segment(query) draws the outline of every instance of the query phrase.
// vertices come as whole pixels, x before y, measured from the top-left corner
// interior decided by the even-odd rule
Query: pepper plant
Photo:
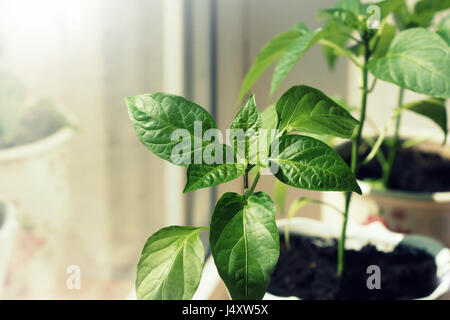
[[[164,93],[147,94],[126,98],[130,118],[141,142],[157,156],[176,165],[187,167],[185,192],[213,186],[241,177],[245,183],[243,193],[227,192],[220,198],[215,206],[209,226],[169,226],[158,231],[147,240],[137,267],[136,291],[138,299],[191,299],[199,284],[204,262],[204,248],[199,236],[200,232],[209,230],[209,245],[217,268],[233,299],[261,299],[265,293],[279,256],[279,236],[275,219],[275,205],[269,195],[256,189],[262,170],[266,170],[282,183],[301,189],[328,191],[361,192],[354,175],[342,158],[325,143],[305,134],[325,134],[349,139],[357,129],[359,122],[346,110],[319,90],[300,84],[291,88],[281,96],[274,107],[275,117],[262,117],[256,106],[254,95],[250,97],[236,115],[230,126],[228,144],[223,143],[215,121],[207,111],[198,105],[182,97]],[[257,172],[251,184],[249,172],[253,169]]]
[[[428,118],[439,126],[447,138],[447,118],[445,101],[450,95],[450,68],[449,57],[450,21],[449,17],[442,19],[440,24],[435,25],[435,14],[450,8],[450,0],[420,0],[410,9],[404,0],[387,0],[362,5],[359,0],[340,0],[333,8],[319,11],[319,17],[325,20],[325,26],[311,31],[301,22],[289,30],[276,36],[261,50],[245,78],[241,88],[240,99],[244,98],[260,76],[267,68],[276,63],[271,84],[270,96],[274,94],[280,84],[307,50],[316,44],[322,45],[328,65],[332,68],[338,56],[345,56],[361,71],[361,102],[359,108],[359,125],[356,133],[352,138],[351,169],[356,177],[360,166],[376,157],[383,170],[381,186],[387,189],[399,144],[399,133],[401,114],[405,111],[411,111]],[[389,82],[399,87],[398,106],[394,109],[392,118],[387,122],[375,142],[362,136],[366,118],[368,96],[375,86],[377,79]],[[351,201],[351,193],[346,193],[345,206],[342,212],[344,218],[338,248],[337,274],[341,275],[344,269],[344,251],[349,208]],[[403,99],[405,89],[431,97],[404,105]],[[371,149],[367,157],[362,160],[360,152],[363,139],[370,143]],[[282,184],[276,184],[281,187],[275,191],[275,197],[283,204],[285,188]],[[394,134],[392,141],[385,141],[386,132],[394,125]],[[388,143],[389,149],[387,157],[379,150],[383,142]],[[390,14],[394,16],[395,25],[389,24],[387,18]],[[293,204],[300,207],[306,203],[303,198]],[[369,83],[369,72],[374,78],[373,83]]]

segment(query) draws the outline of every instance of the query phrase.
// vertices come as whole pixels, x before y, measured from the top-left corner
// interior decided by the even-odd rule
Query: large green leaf
[[[220,275],[224,281],[233,299],[262,299],[267,289],[271,275],[277,263],[279,254],[279,237],[275,219],[275,205],[268,195],[262,192],[258,192],[250,195],[247,199],[237,193],[225,193],[216,205],[213,214],[210,229],[210,243],[213,256]]]
[[[298,135],[287,135],[281,137],[278,141],[278,147],[273,150],[278,150],[278,154],[272,154],[270,160],[278,165],[278,171],[274,174],[279,180],[294,187],[311,190],[326,191],[352,191],[362,193],[353,174],[350,169],[341,157],[331,148],[326,144],[316,139],[310,137]]]
[[[441,99],[428,99],[426,100],[422,100],[409,103],[401,107],[402,110],[409,110],[426,117],[433,121],[435,123],[441,128],[446,138],[448,133],[447,122],[447,117],[445,101]]]
[[[185,193],[193,191],[202,188],[210,187],[218,185],[235,179],[244,174],[246,167],[244,164],[234,163],[223,163],[221,164],[213,164],[209,165],[205,164],[192,164],[188,166],[187,173],[187,182],[183,192]]]
[[[202,273],[204,262],[204,250],[203,245],[199,237],[199,232],[205,228],[174,226],[161,229],[150,237],[145,244],[140,260],[137,267],[136,292],[138,299],[153,300],[170,300],[191,299],[195,292],[199,284]]]
[[[239,101],[241,101],[264,71],[272,65],[293,42],[301,35],[300,31],[297,25],[288,31],[280,34],[276,36],[260,51],[255,60],[252,66],[246,75],[241,88],[239,97]]]
[[[291,87],[277,102],[276,107],[279,120],[279,130],[288,132],[297,131],[319,134],[331,135],[344,138],[350,138],[359,122],[350,115],[350,113],[340,106],[334,101],[318,90],[304,85]]]
[[[446,18],[441,21],[436,32],[439,35],[446,41],[449,46],[450,44],[450,16],[447,16]]]
[[[182,97],[164,93],[155,93],[135,96],[126,98],[129,116],[133,124],[138,137],[145,146],[156,155],[174,164],[186,166],[190,163],[198,163],[198,155],[200,155],[200,162],[203,150],[211,142],[203,140],[203,135],[206,130],[217,128],[215,121],[208,112],[198,105]],[[188,149],[182,154],[187,157],[187,161],[181,161],[181,157],[177,157],[179,153],[173,156],[174,148],[180,145],[183,140]],[[172,137],[173,134],[177,135],[178,129],[183,129],[186,134],[180,141],[180,137]],[[201,128],[197,127],[201,123]]]
[[[303,26],[303,30],[301,36],[296,39],[285,51],[280,58],[275,68],[274,73],[272,78],[270,95],[273,95],[278,87],[292,69],[298,60],[302,57],[305,52],[321,39],[325,34],[321,28],[314,30],[310,30],[305,26]]]
[[[446,42],[439,36],[432,32],[422,28],[413,28],[399,33],[394,39],[387,53],[384,57],[372,60],[369,64],[369,71],[376,77],[382,80],[390,82],[413,91],[435,97],[446,98],[450,97],[450,49]]]

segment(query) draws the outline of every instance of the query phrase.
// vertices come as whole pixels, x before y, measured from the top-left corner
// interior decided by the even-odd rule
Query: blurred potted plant
[[[356,197],[351,210],[352,218],[361,223],[369,223],[377,220],[381,221],[392,230],[400,232],[425,234],[435,237],[450,246],[450,236],[447,229],[450,224],[450,186],[446,177],[450,169],[450,148],[446,142],[448,133],[445,94],[436,94],[430,87],[421,89],[419,84],[407,84],[408,78],[395,78],[395,73],[387,76],[388,65],[404,64],[406,60],[419,56],[419,60],[409,60],[413,67],[409,66],[423,82],[433,83],[433,78],[440,77],[440,71],[444,75],[448,75],[448,57],[443,56],[439,57],[439,53],[424,53],[422,44],[411,42],[414,37],[419,37],[419,33],[428,38],[435,39],[439,36],[449,45],[450,17],[438,18],[440,12],[450,8],[450,1],[421,0],[409,9],[404,1],[397,1],[393,10],[395,25],[384,23],[380,42],[389,44],[396,33],[400,32],[385,56],[379,56],[368,70],[377,78],[399,85],[398,104],[389,122],[376,139],[366,138],[365,150],[359,150],[365,157],[369,153],[367,145],[372,146],[375,142],[375,151],[380,147],[380,152],[372,152],[361,167],[358,177],[365,182],[360,183],[365,191],[363,197]],[[411,111],[431,119],[445,133],[442,146],[438,138],[428,139],[422,138],[416,133],[406,139],[399,136],[403,111]],[[404,103],[405,88],[432,97],[421,100]],[[400,59],[396,51],[402,52],[402,46],[408,43],[415,45],[415,49]],[[341,219],[326,208],[322,212],[325,221],[334,222]],[[434,69],[419,73],[419,65],[430,61]],[[340,198],[324,195],[326,201],[344,201]],[[393,137],[385,140],[386,133],[393,126]],[[340,152],[348,154],[349,146],[340,146]],[[420,54],[427,54],[426,59],[421,59]],[[434,30],[427,33],[423,28]],[[443,68],[439,68],[439,58],[441,62]],[[441,83],[447,83],[445,76]],[[438,41],[444,49],[443,41]],[[383,51],[388,48],[383,44]],[[377,158],[371,161],[371,156]]]
[[[445,100],[449,95],[449,60],[450,18],[436,19],[438,13],[450,8],[450,1],[421,0],[416,2],[413,8],[409,8],[403,0],[389,0],[363,5],[357,0],[341,0],[331,9],[321,10],[319,15],[327,20],[324,28],[309,30],[301,23],[290,30],[277,36],[260,52],[245,79],[241,91],[242,99],[265,69],[278,60],[272,79],[271,95],[303,54],[316,43],[322,44],[329,67],[333,67],[338,56],[346,56],[358,68],[362,70],[363,87],[362,104],[359,109],[360,113],[361,129],[352,144],[347,143],[337,149],[348,163],[354,163],[354,171],[360,180],[363,196],[356,196],[352,204],[351,215],[356,221],[366,223],[376,220],[380,220],[395,231],[430,235],[450,245],[450,235],[447,230],[450,223],[450,186],[447,179],[450,169],[450,149],[445,143],[447,135],[447,116]],[[367,98],[376,85],[376,78],[399,86],[398,103],[391,118],[375,139],[363,136],[362,131],[365,123]],[[426,141],[417,135],[404,140],[398,135],[403,112],[412,112],[428,118],[441,128],[444,134],[444,144]],[[344,207],[348,201],[341,195],[327,193],[322,196],[325,202]],[[323,208],[323,219],[333,224],[342,220],[342,216],[336,214],[334,209]],[[428,96],[421,100],[403,103],[405,89]],[[395,18],[396,26],[389,24],[386,18],[392,13]],[[392,138],[385,138],[392,128],[393,134]],[[369,84],[369,73],[374,77],[373,83]]]
[[[49,99],[42,99],[34,103],[29,103],[26,98],[26,87],[19,79],[10,74],[2,72],[0,76],[0,177],[0,194],[16,206],[21,227],[18,237],[16,252],[12,259],[14,274],[12,275],[15,288],[10,288],[9,292],[24,292],[23,287],[29,288],[39,277],[33,277],[33,272],[28,268],[39,268],[51,272],[49,266],[57,255],[56,248],[61,247],[61,236],[69,210],[68,197],[68,185],[66,167],[66,153],[68,142],[73,134],[73,127],[68,116],[57,109]],[[48,285],[40,283],[28,291],[31,297],[51,297],[45,292]],[[34,262],[41,253],[39,266],[34,263],[33,267],[30,259]],[[36,248],[25,257],[24,253],[29,251],[31,247]],[[46,284],[52,281],[46,278]]]

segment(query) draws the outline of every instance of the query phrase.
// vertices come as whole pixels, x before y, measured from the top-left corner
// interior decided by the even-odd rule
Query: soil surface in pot
[[[336,277],[337,241],[310,237],[291,235],[290,240],[290,250],[288,250],[283,234],[280,238],[280,258],[271,279],[268,292],[278,296],[294,296],[304,299],[362,299],[366,300],[385,299],[413,299],[427,296],[433,292],[439,283],[436,274],[436,265],[433,257],[427,252],[400,244],[391,252],[382,252],[377,250],[375,246],[368,244],[359,251],[353,250],[346,251],[346,267],[342,278]],[[367,268],[370,264],[379,266],[381,273],[381,289],[367,289],[367,280],[373,273],[367,273]]]
[[[50,102],[43,100],[28,109],[22,118],[19,124],[15,129],[4,136],[0,136],[0,149],[5,149],[32,143],[51,135],[69,124],[66,118],[60,113],[54,109]]]
[[[438,154],[420,150],[414,147],[399,150],[393,167],[392,174],[388,187],[389,189],[394,190],[414,192],[443,192],[450,191],[450,159],[445,158]],[[362,180],[369,179],[379,179],[382,175],[381,167],[376,159],[373,160],[359,169],[358,178]],[[383,145],[382,150],[387,158],[388,153],[388,149]],[[349,157],[344,157],[348,164],[350,161]],[[360,158],[364,159],[368,152],[367,152]]]

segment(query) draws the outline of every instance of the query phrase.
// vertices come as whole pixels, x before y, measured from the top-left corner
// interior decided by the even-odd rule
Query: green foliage
[[[446,41],[449,46],[450,44],[450,16],[447,16],[446,18],[441,21],[436,32],[439,35]]]
[[[233,299],[261,299],[264,295],[279,256],[279,238],[275,218],[275,204],[266,193],[254,192],[263,163],[252,163],[248,162],[249,144],[258,143],[265,130],[287,131],[300,130],[350,136],[358,122],[349,113],[320,91],[306,86],[292,87],[275,105],[270,107],[261,115],[256,107],[254,95],[250,97],[231,122],[231,129],[240,130],[248,136],[245,150],[222,144],[218,141],[205,141],[206,129],[214,129],[216,125],[209,114],[201,107],[179,96],[161,93],[143,95],[126,98],[130,118],[139,138],[152,152],[170,162],[178,141],[177,136],[172,136],[177,129],[184,129],[188,135],[188,141],[202,141],[197,150],[210,153],[210,157],[202,157],[203,161],[213,159],[212,163],[188,163],[185,192],[221,184],[243,175],[247,185],[249,171],[257,171],[251,188],[247,186],[243,195],[227,192],[216,204],[210,226],[210,244],[215,263]],[[190,299],[198,286],[204,259],[203,250],[198,233],[207,228],[175,227],[163,228],[148,239],[138,266],[136,285],[138,299]],[[347,166],[334,150],[315,138],[296,135],[282,136],[275,134],[269,136],[268,142],[276,151],[280,145],[280,156],[275,152],[270,160],[281,168],[275,175],[281,181],[295,187],[316,190],[331,190],[360,191],[355,178]],[[274,196],[283,210],[287,186],[278,182],[278,193]],[[188,156],[181,155],[181,159],[192,161],[193,148],[182,149]],[[193,122],[202,123],[202,130],[194,129]],[[291,92],[301,98],[299,104],[294,102]],[[245,151],[244,161],[236,159],[241,151]],[[285,119],[290,109],[292,121]],[[296,172],[289,172],[289,166],[294,168]],[[249,131],[254,132],[248,138]]]
[[[408,110],[416,113],[430,119],[431,120],[440,127],[444,134],[444,144],[448,134],[447,121],[447,115],[445,101],[441,99],[428,99],[426,100],[422,100],[409,103],[401,107],[401,110]]]
[[[261,51],[256,58],[252,66],[248,72],[243,82],[239,97],[240,102],[251,88],[256,81],[266,69],[270,67],[275,61],[279,59],[284,52],[296,39],[300,37],[302,29],[298,26],[294,26],[291,30],[278,35],[271,40]]]
[[[204,264],[204,250],[203,245],[199,237],[199,233],[203,228],[172,226],[161,229],[150,237],[147,241],[143,249],[141,257],[137,267],[136,290],[138,299],[164,300],[183,299],[191,299],[195,292],[199,284]]]
[[[280,180],[276,179],[274,183],[273,194],[274,199],[275,203],[279,210],[282,216],[283,214],[284,216],[285,205],[287,193],[287,185],[281,182]]]
[[[135,130],[140,140],[148,149],[161,158],[174,164],[179,165],[186,166],[185,162],[176,161],[171,157],[173,149],[180,143],[180,140],[173,140],[171,135],[178,130],[182,129],[186,130],[187,136],[181,140],[187,139],[190,143],[189,153],[186,153],[190,163],[194,163],[195,150],[202,152],[212,142],[203,140],[205,130],[218,128],[215,122],[208,112],[198,105],[182,97],[163,93],[156,93],[152,94],[147,94],[126,98],[129,116],[133,124]],[[196,121],[202,123],[202,130],[199,132],[195,132],[194,127]]]
[[[275,206],[269,195],[258,191],[247,198],[235,193],[225,193],[218,202],[214,210],[211,223],[210,240],[211,250],[220,275],[224,281],[233,299],[261,299],[264,295],[270,280],[270,276],[276,265],[279,253],[279,237],[275,219]]]
[[[301,35],[288,47],[280,58],[275,68],[274,73],[272,79],[271,86],[270,95],[273,95],[281,83],[289,73],[293,67],[303,54],[316,43],[320,40],[324,33],[322,29],[310,30],[303,24]]]
[[[436,34],[428,30],[421,28],[414,28],[403,31],[396,36],[385,56],[381,58],[372,60],[369,64],[369,70],[373,75],[379,79],[393,83],[416,92],[436,97],[446,98],[450,97],[450,49],[446,42]]]
[[[353,134],[359,122],[351,116],[349,112],[318,90],[304,85],[291,87],[278,101],[276,106],[279,122],[279,130],[289,132],[298,131],[322,135],[330,135],[345,138],[350,138]]]
[[[275,176],[284,183],[294,187],[310,190],[325,191],[345,191],[361,193],[360,189],[353,174],[342,158],[330,147],[326,144],[316,139],[310,137],[298,135],[287,135],[281,137],[278,142],[279,155],[271,155],[270,160],[278,165],[279,169]]]
[[[374,59],[384,57],[388,51],[390,45],[396,34],[396,27],[388,23],[383,23],[382,27],[378,30],[376,37],[374,37],[374,41],[372,41],[374,49],[374,51],[372,56]]]
[[[450,8],[450,0],[421,0],[416,2],[412,11],[407,6],[405,0],[403,0],[402,5],[396,9],[394,14],[396,22],[400,30],[419,27],[427,28],[432,25],[436,14],[442,11],[446,10]]]
[[[192,164],[188,166],[187,173],[187,182],[183,192],[185,193],[196,190],[202,188],[210,187],[218,185],[235,179],[243,175],[246,168],[244,164],[232,163],[224,163],[222,164],[213,164],[209,165],[205,164]]]

